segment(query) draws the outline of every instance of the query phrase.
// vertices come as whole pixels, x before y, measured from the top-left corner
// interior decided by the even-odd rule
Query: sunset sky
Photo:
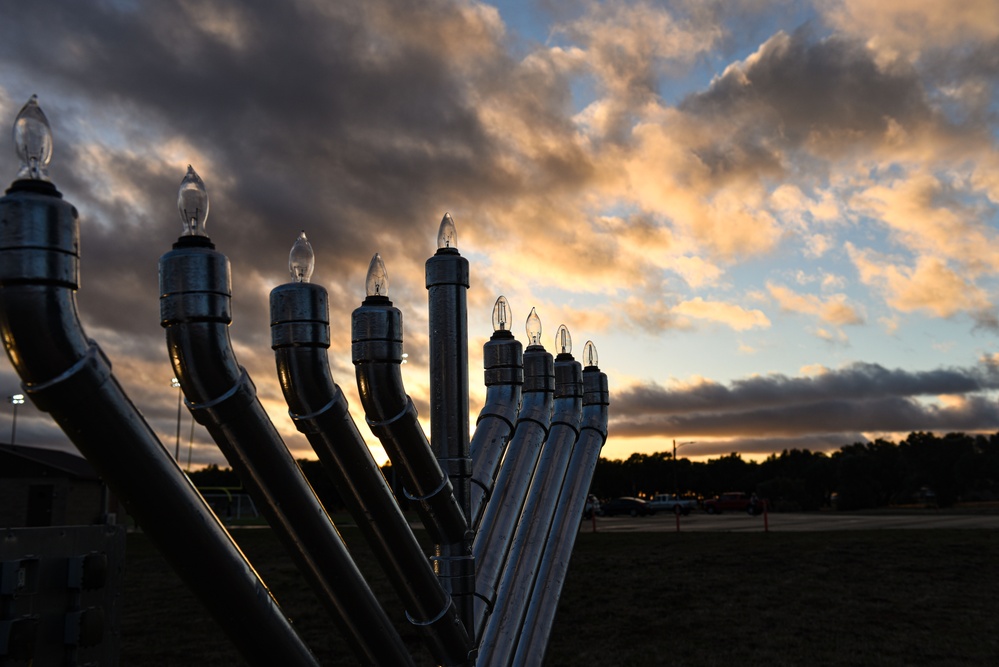
[[[212,0],[0,3],[0,120],[9,127],[27,98],[36,93],[56,137],[51,178],[82,217],[81,313],[87,333],[104,347],[121,382],[172,453],[175,441],[177,397],[159,318],[157,262],[182,231],[175,196],[190,163],[204,179],[212,202],[206,231],[233,265],[234,348],[294,455],[315,458],[287,416],[270,348],[268,293],[288,280],[288,251],[302,229],[317,252],[314,281],[330,290],[333,370],[365,435],[350,356],[350,313],[362,301],[367,263],[379,251],[390,275],[390,296],[405,315],[408,389],[424,418],[428,411],[427,310],[424,268],[445,211],[456,220],[459,250],[472,262],[469,310],[472,422],[484,396],[481,356],[496,296],[508,297],[520,341],[532,306],[541,318],[549,351],[559,324],[568,325],[577,358],[592,339],[611,387],[611,430],[604,457],[669,450],[674,438],[690,458],[738,452],[750,458],[792,447],[827,450],[877,437],[897,439],[914,430],[995,432],[999,426],[999,9],[996,0],[840,0],[836,1],[694,0],[663,2],[396,0]],[[28,404],[18,408],[17,443],[58,448],[67,442],[49,417]],[[200,426],[194,439],[194,465],[225,461]],[[19,392],[19,382],[6,357],[0,363],[0,393]],[[19,168],[8,134],[0,168],[11,181]],[[0,405],[0,440],[8,441],[11,405]],[[191,417],[183,411],[182,458],[186,457]]]

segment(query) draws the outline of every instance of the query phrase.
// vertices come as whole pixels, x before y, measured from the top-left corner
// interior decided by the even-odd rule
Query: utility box
[[[120,649],[120,624],[125,556],[125,528],[117,525],[94,525],[33,528],[10,528],[0,531],[0,665],[11,667],[25,665],[60,665],[84,667],[110,667],[118,664]]]

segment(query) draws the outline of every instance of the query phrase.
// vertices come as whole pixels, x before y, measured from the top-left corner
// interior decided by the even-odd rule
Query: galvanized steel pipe
[[[76,308],[75,291],[78,287],[79,235],[77,212],[49,182],[17,180],[0,201],[0,325],[6,350],[27,394],[42,411],[48,411],[127,508],[180,577],[213,616],[248,663],[263,667],[277,664],[311,666],[318,665],[248,561],[120,387],[100,347],[84,335]]]
[[[472,462],[469,451],[468,359],[467,326],[467,290],[469,286],[469,263],[449,244],[426,261],[426,286],[428,293],[431,442],[432,450],[453,487],[456,500],[470,527]],[[469,529],[460,541],[443,541],[435,545],[435,566],[457,605],[464,624],[472,634],[474,623],[475,563],[472,553],[472,533]],[[446,215],[442,225],[453,225],[453,221]]]
[[[555,398],[551,429],[542,450],[537,466],[497,589],[496,600],[480,642],[478,667],[506,667],[512,659],[542,556],[548,543],[567,539],[566,535],[550,531],[570,457],[579,433],[583,394],[581,366],[569,353],[561,353],[555,359]]]
[[[534,476],[542,445],[547,437],[550,426],[554,387],[553,357],[540,345],[530,345],[524,352],[524,376],[523,397],[516,428],[509,444],[497,478],[493,495],[487,504],[474,544],[474,554],[477,562],[475,615],[476,635],[480,637],[488,615],[495,601],[497,585],[512,542],[514,529],[522,511],[529,487]]]
[[[208,429],[360,660],[373,665],[413,665],[412,657],[354,563],[336,529],[257,398],[250,376],[238,365],[229,336],[231,286],[228,261],[205,236],[184,236],[160,259],[161,315],[171,361],[193,416]]]
[[[322,286],[301,282],[281,285],[270,293],[272,347],[275,352],[278,376],[295,425],[307,437],[328,476],[333,483],[404,605],[410,622],[418,629],[436,660],[443,665],[465,665],[471,648],[469,636],[459,618],[453,601],[443,588],[348,411],[347,401],[331,376],[327,351],[330,341],[327,291]]]
[[[476,428],[470,442],[470,455],[472,462],[469,521],[473,529],[477,529],[487,503],[491,495],[497,473],[508,442],[514,430],[521,400],[524,378],[522,346],[509,330],[499,329],[483,347],[483,360],[485,371],[486,399],[476,421]]]
[[[606,440],[609,398],[607,376],[595,366],[587,366],[583,371],[583,411],[580,434],[574,447],[558,502],[552,528],[552,533],[562,538],[550,541],[545,550],[536,579],[512,664],[516,667],[541,667],[547,646],[589,488],[601,449]]]
[[[386,296],[370,296],[352,313],[352,355],[361,403],[364,408],[368,425],[384,446],[394,468],[398,466],[407,497],[416,503],[419,514],[435,543],[459,543],[466,539],[468,525],[454,494],[450,481],[434,456],[422,427],[418,421],[416,409],[404,388],[401,372],[403,341],[402,314]]]

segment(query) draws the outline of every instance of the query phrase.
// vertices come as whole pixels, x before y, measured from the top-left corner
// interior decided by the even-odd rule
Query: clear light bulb
[[[584,347],[583,358],[585,367],[598,367],[598,357],[596,347],[592,341],[587,341]]]
[[[387,297],[389,283],[387,271],[384,263],[379,253],[375,253],[370,263],[366,279],[366,292],[367,296],[380,296]]]
[[[511,317],[511,313],[509,304],[505,296],[500,295],[496,301],[493,309],[492,320],[494,331],[509,331],[509,324]]]
[[[49,123],[42,109],[38,106],[37,95],[33,95],[22,108],[16,118],[13,128],[13,137],[16,151],[21,163],[16,179],[25,179],[49,181],[48,168],[52,155],[53,148],[52,133]]]
[[[529,345],[540,345],[540,339],[542,331],[542,327],[540,317],[536,314],[536,310],[533,306],[532,308],[526,322],[526,329]]]
[[[181,185],[178,194],[178,208],[184,227],[183,236],[206,236],[205,225],[209,209],[209,199],[204,183],[190,164]]]
[[[571,354],[572,350],[572,346],[571,337],[566,325],[562,324],[558,328],[555,339],[555,347],[559,354]]]
[[[451,248],[457,249],[457,237],[455,225],[453,219],[449,213],[445,213],[439,228],[437,245],[438,249]]]
[[[289,268],[293,281],[299,283],[308,283],[312,276],[315,264],[315,257],[313,249],[304,231],[301,231],[291,249],[289,256]]]

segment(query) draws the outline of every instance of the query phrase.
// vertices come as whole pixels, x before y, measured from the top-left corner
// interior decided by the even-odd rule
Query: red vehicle
[[[753,515],[757,515],[763,512],[763,501],[757,498],[755,494],[752,495],[740,492],[726,492],[715,498],[704,501],[704,509],[709,513],[713,514],[720,513],[724,511],[745,511]]]

